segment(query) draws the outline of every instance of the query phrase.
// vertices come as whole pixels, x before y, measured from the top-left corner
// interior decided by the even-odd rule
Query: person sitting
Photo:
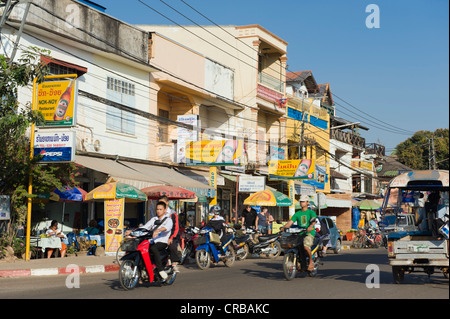
[[[89,228],[88,226],[85,230],[88,235],[97,235],[99,233],[99,229],[97,227],[97,222],[95,220],[91,220],[89,224]]]
[[[150,242],[151,245],[149,250],[153,254],[154,258],[154,262],[158,272],[162,279],[168,279],[168,274],[164,270],[162,262],[160,255],[160,251],[165,250],[168,246],[169,238],[171,234],[171,230],[173,226],[173,222],[170,217],[166,216],[167,210],[167,206],[165,202],[159,201],[156,206],[156,216],[149,220],[142,228],[153,231],[153,236]],[[156,223],[159,220],[160,224]]]
[[[66,239],[66,235],[59,229],[58,228],[58,222],[55,220],[53,220],[49,228],[46,233],[47,237],[52,238],[57,238]],[[67,249],[67,245],[62,242],[61,243],[61,258],[65,257],[65,256]],[[53,254],[54,249],[47,248],[47,258],[51,258],[52,254]]]

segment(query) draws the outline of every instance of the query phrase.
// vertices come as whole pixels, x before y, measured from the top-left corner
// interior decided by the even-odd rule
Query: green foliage
[[[449,170],[449,129],[438,129],[434,132],[426,131],[418,131],[410,138],[396,146],[396,155],[398,156],[398,160],[405,165],[417,170],[425,170],[429,168],[429,157],[430,153],[429,144],[429,138],[434,137],[436,160],[437,169]]]

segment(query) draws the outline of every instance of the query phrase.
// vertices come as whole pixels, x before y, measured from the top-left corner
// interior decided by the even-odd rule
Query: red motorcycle
[[[195,258],[195,252],[197,247],[194,243],[197,237],[198,238],[199,237],[199,233],[200,229],[196,227],[187,227],[181,236],[183,241],[184,241],[184,246],[182,250],[180,261],[181,266],[182,265],[186,262],[186,258],[189,257]]]
[[[135,288],[139,281],[152,283],[155,282],[160,283],[163,285],[172,285],[176,278],[176,274],[173,270],[168,249],[160,252],[161,259],[164,266],[164,270],[168,276],[166,279],[161,278],[154,263],[154,256],[149,252],[150,245],[150,241],[154,232],[143,229],[139,229],[131,233],[132,238],[122,244],[122,250],[126,251],[126,253],[121,259],[121,264],[119,272],[119,280],[122,287],[126,290],[130,290]]]

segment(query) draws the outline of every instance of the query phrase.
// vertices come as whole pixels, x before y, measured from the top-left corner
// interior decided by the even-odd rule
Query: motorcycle
[[[165,265],[164,270],[169,276],[165,279],[161,278],[156,268],[154,261],[154,257],[150,252],[150,241],[154,232],[143,229],[139,229],[131,233],[132,239],[125,241],[122,245],[122,249],[127,253],[121,258],[121,262],[119,272],[119,281],[122,287],[126,290],[134,289],[139,281],[152,283],[155,282],[165,285],[172,285],[176,278],[177,273],[173,271],[173,268],[169,257],[170,253],[168,249],[160,252],[160,255],[163,265]]]
[[[364,247],[373,248],[378,248],[383,244],[383,240],[381,232],[378,230],[373,229],[369,227],[367,230],[361,229],[360,230],[358,235],[354,238],[352,242],[352,246],[356,248],[366,248]]]
[[[255,243],[252,239],[252,235],[256,234],[255,230],[248,228],[244,230],[245,235],[240,237],[235,238],[234,242],[234,246],[236,251],[236,257],[240,260],[245,260],[250,254],[265,255],[269,258],[273,259],[281,255],[282,249],[278,240],[282,233],[275,234],[269,235],[262,235],[258,237],[258,242]]]
[[[287,280],[293,280],[298,272],[306,272],[310,277],[314,277],[317,275],[319,266],[323,264],[320,260],[322,256],[323,240],[326,236],[326,235],[315,237],[311,251],[314,266],[314,270],[310,271],[308,269],[309,261],[309,257],[304,249],[303,240],[306,235],[306,229],[291,229],[289,233],[285,234],[280,238],[281,246],[285,249],[285,253],[283,261],[283,269],[284,275]]]
[[[209,227],[204,227],[199,233],[200,236],[193,242],[197,246],[195,256],[196,262],[199,268],[203,270],[208,269],[212,263],[217,263],[222,260],[226,266],[230,267],[233,265],[236,258],[235,251],[232,243],[234,238],[234,229],[230,227],[226,227],[227,231],[223,236],[227,236],[222,243],[219,235],[215,233],[213,229]]]
[[[199,233],[200,229],[196,227],[188,227],[182,235],[183,239],[184,239],[185,243],[184,247],[181,253],[180,264],[182,265],[186,262],[186,258],[190,257],[194,258],[195,256],[195,251],[197,247],[194,243],[195,240],[199,237]]]

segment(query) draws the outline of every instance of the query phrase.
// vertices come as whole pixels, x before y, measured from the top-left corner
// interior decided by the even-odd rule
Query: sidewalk
[[[41,276],[65,274],[69,274],[74,273],[74,269],[77,265],[80,274],[87,273],[94,273],[118,271],[120,266],[116,263],[115,256],[75,256],[77,257],[53,258],[49,259],[45,258],[37,259],[33,259],[29,261],[18,259],[14,262],[10,262],[0,261],[0,278],[24,277],[31,276]]]
[[[119,266],[116,261],[115,256],[75,256],[77,257],[54,258],[49,259],[45,258],[37,259],[33,259],[29,261],[18,259],[14,262],[7,262],[0,260],[0,278],[12,278],[34,276],[44,276],[66,274],[74,273],[74,267],[77,266],[80,274],[89,273],[113,272],[119,270]],[[351,249],[351,242],[343,241],[342,244],[342,250]]]

